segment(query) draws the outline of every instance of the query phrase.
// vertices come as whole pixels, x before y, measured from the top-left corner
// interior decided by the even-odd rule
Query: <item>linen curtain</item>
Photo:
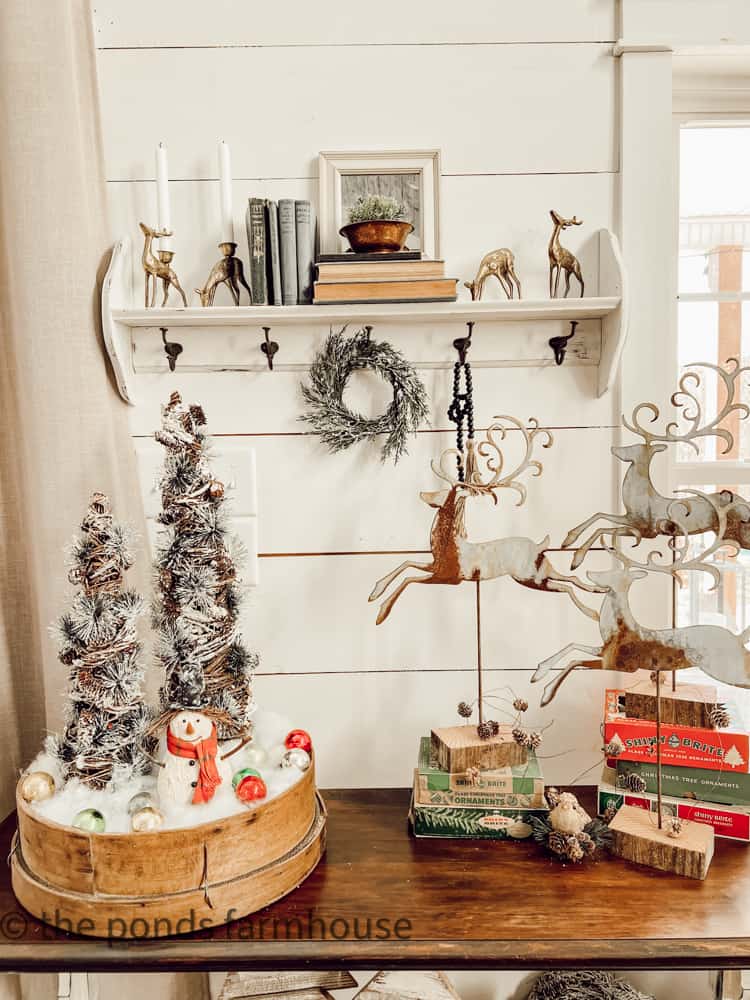
[[[46,728],[56,729],[61,721],[66,675],[47,629],[73,595],[64,564],[64,547],[77,529],[92,491],[100,490],[111,496],[116,514],[146,537],[126,407],[114,391],[102,346],[98,317],[98,288],[109,248],[92,19],[88,0],[48,0],[42,6],[23,0],[4,0],[0,6],[0,422],[0,752],[2,816],[13,808],[16,776],[38,751]],[[207,995],[204,976],[149,976],[128,979],[89,976],[90,997],[125,999],[125,988],[141,1000],[200,1000]],[[45,1000],[58,995],[57,975],[0,976],[0,1000]],[[146,593],[150,573],[142,557],[128,576],[131,584]]]

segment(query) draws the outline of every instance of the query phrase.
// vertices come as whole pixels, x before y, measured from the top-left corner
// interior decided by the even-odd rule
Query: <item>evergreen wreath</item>
[[[302,394],[309,408],[299,418],[310,425],[332,453],[341,451],[360,441],[387,435],[381,450],[382,461],[392,457],[395,463],[406,451],[406,440],[428,416],[428,401],[425,387],[415,370],[398,350],[387,342],[370,340],[371,327],[365,327],[349,338],[344,336],[345,327],[337,333],[330,332],[323,347],[312,363],[308,382],[301,385]],[[343,401],[343,394],[352,371],[370,369],[392,384],[394,398],[385,412],[373,419],[350,410]]]

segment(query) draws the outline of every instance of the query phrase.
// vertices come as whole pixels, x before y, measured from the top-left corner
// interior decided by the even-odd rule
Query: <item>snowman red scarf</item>
[[[167,751],[173,755],[188,759],[197,759],[199,766],[199,770],[192,802],[195,804],[206,803],[211,800],[221,780],[216,763],[218,748],[216,729],[215,724],[208,739],[191,742],[176,737],[168,728],[167,733]]]

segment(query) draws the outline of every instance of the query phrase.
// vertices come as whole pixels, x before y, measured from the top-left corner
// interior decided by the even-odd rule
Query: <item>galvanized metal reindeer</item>
[[[553,442],[552,433],[539,427],[532,417],[529,429],[514,417],[499,415],[476,450],[472,439],[468,443],[463,481],[447,469],[446,463],[451,462],[455,470],[459,452],[455,449],[446,450],[432,467],[437,477],[450,484],[448,489],[420,494],[422,500],[437,510],[430,536],[432,561],[424,563],[407,560],[378,582],[369,597],[369,601],[376,601],[407,568],[422,570],[427,575],[406,577],[380,606],[376,624],[385,621],[399,597],[410,584],[451,584],[509,576],[521,585],[532,589],[566,594],[583,613],[596,620],[597,614],[578,599],[574,587],[593,593],[602,591],[601,587],[558,572],[544,554],[549,544],[549,535],[539,543],[524,537],[511,537],[475,543],[468,540],[465,524],[465,504],[468,497],[491,496],[496,504],[499,490],[506,489],[518,492],[520,507],[526,499],[526,489],[519,478],[526,470],[537,477],[542,471],[542,463],[532,458],[536,439],[541,435],[545,437],[544,448],[550,447]],[[504,475],[504,460],[500,443],[511,428],[523,434],[525,449],[520,462],[513,470]],[[477,452],[486,462],[489,478],[484,482],[477,467]]]
[[[655,455],[666,450],[669,444],[685,443],[697,450],[696,439],[714,436],[724,441],[724,453],[732,448],[734,441],[732,432],[720,425],[733,413],[743,419],[750,414],[750,407],[735,400],[740,376],[750,370],[741,366],[736,358],[729,358],[724,368],[704,362],[692,364],[680,379],[678,391],[673,394],[671,401],[678,411],[678,417],[688,429],[678,434],[678,421],[669,422],[661,435],[640,423],[642,411],[651,414],[651,425],[659,419],[660,410],[653,403],[642,403],[634,408],[630,422],[623,417],[624,426],[643,439],[644,443],[612,448],[612,454],[621,461],[630,463],[621,485],[625,514],[597,512],[569,532],[563,542],[565,549],[575,546],[582,534],[602,520],[607,522],[606,526],[596,528],[576,550],[571,565],[572,570],[580,566],[588,551],[608,535],[628,533],[638,540],[674,534],[676,529],[668,514],[672,499],[659,493],[651,483],[650,468]],[[695,497],[683,519],[682,526],[690,535],[717,529],[715,509],[720,507],[726,514],[725,539],[736,542],[742,549],[750,549],[750,520],[747,516],[748,505],[743,498],[726,489],[709,495],[705,501]],[[705,369],[715,372],[724,390],[724,400],[714,419],[701,424],[702,408],[697,392],[701,384],[701,375],[694,369]]]
[[[554,680],[545,687],[541,702],[543,706],[550,702],[567,676],[575,669],[595,669],[631,672],[644,668],[654,671],[669,672],[696,666],[716,680],[740,687],[750,687],[750,652],[744,647],[750,636],[750,627],[738,635],[718,625],[697,625],[680,628],[649,629],[641,625],[632,614],[628,597],[632,584],[654,572],[679,578],[678,574],[685,571],[698,571],[712,575],[715,585],[721,580],[718,568],[705,561],[723,548],[738,552],[740,544],[727,538],[727,510],[706,493],[685,490],[685,499],[675,498],[668,506],[667,513],[676,528],[668,543],[674,559],[660,562],[661,553],[651,552],[645,562],[638,562],[613,545],[606,547],[622,566],[608,571],[587,573],[588,579],[606,591],[599,614],[600,632],[604,645],[597,647],[571,643],[539,664],[531,680],[538,683],[573,652],[587,654],[596,659],[575,659],[567,663]],[[689,557],[690,525],[694,518],[691,508],[695,505],[713,508],[715,540],[695,556]]]

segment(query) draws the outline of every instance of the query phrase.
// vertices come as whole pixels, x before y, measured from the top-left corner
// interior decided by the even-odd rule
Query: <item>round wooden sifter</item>
[[[38,918],[62,929],[94,937],[131,938],[163,937],[217,925],[251,914],[292,891],[312,872],[325,851],[326,810],[315,786],[313,765],[295,785],[267,803],[231,817],[186,829],[162,830],[148,833],[92,834],[39,817],[17,792],[18,827],[11,858],[13,889],[21,905]]]

